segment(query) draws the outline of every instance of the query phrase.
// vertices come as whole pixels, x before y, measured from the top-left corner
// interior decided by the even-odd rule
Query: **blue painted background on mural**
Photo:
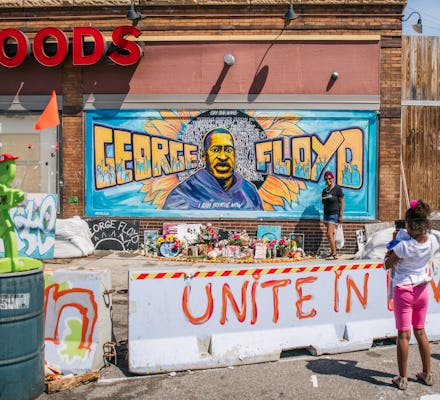
[[[344,220],[373,220],[376,216],[376,169],[377,113],[372,111],[276,110],[146,110],[139,111],[104,110],[86,112],[86,216],[135,217],[275,218],[310,219],[322,218],[321,192],[325,186],[323,172],[330,169],[335,174],[337,184],[342,187],[345,195]],[[190,209],[187,201],[180,205],[172,201],[176,208],[163,209],[171,192],[195,173],[205,165],[201,151],[205,133],[217,127],[224,127],[233,137],[235,157],[235,171],[244,179],[242,184],[257,192],[265,209],[252,208],[248,203],[206,201],[197,203]],[[193,190],[195,200],[216,187],[212,186]],[[219,189],[219,199],[223,196]]]

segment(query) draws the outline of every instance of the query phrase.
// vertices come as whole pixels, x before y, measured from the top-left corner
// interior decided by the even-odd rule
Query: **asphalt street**
[[[392,386],[391,379],[396,372],[395,346],[391,345],[375,347],[367,351],[356,352],[315,357],[308,355],[293,355],[274,362],[234,367],[142,376],[129,376],[126,371],[126,362],[122,361],[117,366],[113,365],[103,369],[99,380],[70,390],[49,394],[43,393],[37,400],[53,400],[154,399],[187,400],[242,399],[314,399],[318,400],[339,399],[375,399],[379,400],[404,399],[440,400],[440,343],[432,343],[432,360],[435,384],[432,388],[417,382],[414,377],[410,379],[407,391],[400,391]],[[411,346],[409,364],[409,370],[413,376],[420,368],[416,346]]]
[[[113,297],[113,329],[118,352],[116,360],[112,359],[108,366],[101,369],[98,381],[78,386],[72,389],[54,393],[43,393],[37,400],[101,400],[116,399],[120,400],[139,399],[201,400],[262,399],[314,399],[318,400],[339,399],[375,399],[379,400],[402,399],[440,400],[440,342],[431,342],[432,368],[435,381],[434,386],[429,387],[417,382],[414,374],[421,369],[417,346],[410,346],[409,367],[410,378],[407,391],[400,391],[391,384],[391,378],[397,374],[396,351],[394,340],[376,341],[371,350],[320,356],[313,356],[303,349],[284,353],[281,361],[214,369],[184,371],[161,374],[137,376],[129,373],[127,367],[126,341],[128,337],[127,324],[128,309],[127,276],[128,268],[133,266],[133,260],[147,266],[156,263],[137,254],[121,253],[97,252],[95,256],[74,260],[54,260],[46,266],[52,268],[76,268],[80,267],[109,268],[112,272],[112,285],[115,290]]]

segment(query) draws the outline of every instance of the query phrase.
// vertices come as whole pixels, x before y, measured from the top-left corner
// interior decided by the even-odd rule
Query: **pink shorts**
[[[393,301],[395,321],[397,330],[402,331],[406,331],[411,329],[411,324],[415,329],[420,329],[424,328],[428,306],[429,297],[428,284],[415,286],[409,285],[404,287],[394,286]]]

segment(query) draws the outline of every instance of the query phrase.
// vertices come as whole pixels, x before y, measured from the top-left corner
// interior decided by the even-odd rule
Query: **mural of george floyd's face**
[[[232,136],[226,133],[213,133],[209,139],[209,146],[204,156],[206,164],[206,167],[210,174],[214,176],[216,179],[223,180],[230,178],[234,172],[235,162],[235,147]]]

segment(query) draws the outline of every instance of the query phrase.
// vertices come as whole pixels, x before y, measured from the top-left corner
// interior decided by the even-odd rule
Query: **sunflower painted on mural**
[[[161,112],[161,118],[151,118],[145,121],[144,126],[146,132],[151,135],[162,136],[197,146],[198,153],[188,165],[177,165],[181,160],[169,160],[172,170],[180,172],[145,181],[141,191],[145,193],[144,201],[154,204],[158,209],[245,210],[251,211],[260,210],[273,211],[279,209],[288,210],[295,207],[300,190],[305,188],[305,184],[301,180],[293,179],[280,155],[280,146],[288,147],[288,137],[305,134],[297,125],[300,118],[290,113],[280,113],[275,117],[271,113],[269,117],[263,113],[246,113],[235,110],[210,110],[199,114],[180,111],[176,113],[168,110]],[[274,138],[276,144],[272,154],[278,154],[277,160],[270,160],[270,164],[257,162],[257,153],[260,152],[258,159],[264,159],[265,153],[257,149],[256,143],[274,143]]]

